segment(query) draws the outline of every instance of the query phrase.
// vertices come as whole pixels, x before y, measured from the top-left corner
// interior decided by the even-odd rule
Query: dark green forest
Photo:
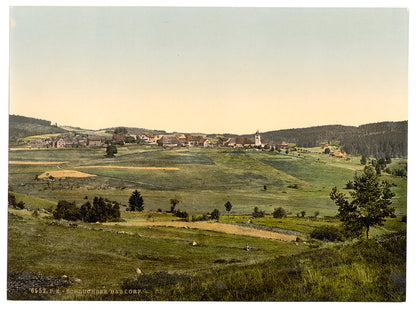
[[[67,131],[51,124],[51,121],[44,120],[22,116],[16,115],[9,115],[9,135],[10,139],[21,138],[37,135],[59,133],[63,133]]]
[[[272,131],[261,133],[261,137],[266,140],[269,144],[274,144],[283,142],[294,143],[299,147],[315,147],[325,142],[331,143],[337,141],[341,145],[343,150],[350,154],[360,154],[368,157],[372,156],[378,158],[407,158],[408,121],[402,121],[400,122],[384,122],[361,125],[357,127],[351,126],[333,125],[294,129]],[[249,137],[253,135],[243,135]]]

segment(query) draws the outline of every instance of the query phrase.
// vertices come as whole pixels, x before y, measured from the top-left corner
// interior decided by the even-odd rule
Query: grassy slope
[[[9,210],[8,253],[8,269],[14,271],[25,270],[50,276],[61,276],[65,274],[71,278],[80,278],[83,283],[74,285],[75,288],[96,288],[119,289],[123,279],[134,277],[136,268],[140,268],[145,274],[165,270],[193,275],[204,270],[222,268],[222,264],[215,264],[217,260],[235,260],[237,265],[242,266],[260,262],[275,256],[294,254],[303,250],[307,246],[258,238],[230,235],[208,231],[186,230],[182,228],[142,227],[124,227],[122,222],[115,226],[104,226],[93,224],[80,224],[76,227],[64,221],[60,222],[43,217],[35,218],[27,211]],[[248,252],[243,250],[246,242],[259,250]],[[192,246],[193,241],[197,242],[198,246]]]
[[[130,146],[120,148],[116,157],[112,159],[103,158],[104,149],[50,149],[26,151],[10,151],[10,160],[51,161],[65,161],[63,165],[39,166],[30,166],[10,165],[9,183],[13,190],[19,192],[55,201],[62,199],[69,199],[81,203],[84,197],[100,195],[127,205],[128,198],[133,189],[139,189],[144,197],[146,210],[169,209],[169,200],[175,196],[182,201],[177,207],[192,213],[211,212],[215,207],[222,211],[225,201],[230,200],[233,205],[232,213],[237,214],[251,213],[255,205],[269,213],[280,206],[295,214],[304,209],[311,216],[316,210],[322,215],[336,215],[336,207],[329,197],[329,192],[334,185],[343,188],[347,180],[352,179],[355,171],[363,168],[359,163],[359,157],[354,157],[349,161],[329,157],[312,153],[295,153],[290,155],[257,151],[240,152],[226,149],[206,149],[196,148],[172,150],[162,150],[156,147]],[[97,175],[87,180],[69,179],[54,182],[50,187],[44,182],[34,181],[35,175],[58,168],[76,170]],[[406,214],[406,179],[387,176],[385,177],[398,185],[393,189],[397,194],[394,200],[400,214]],[[163,167],[176,167],[180,170],[136,170],[81,167],[101,165]],[[287,188],[298,183],[299,189]],[[263,185],[267,185],[267,191],[263,190]]]

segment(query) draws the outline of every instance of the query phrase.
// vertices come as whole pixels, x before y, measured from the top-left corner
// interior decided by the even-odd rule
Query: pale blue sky
[[[338,123],[352,125],[388,120],[407,120],[408,13],[406,9],[372,9],[190,8],[74,7],[12,7],[11,12],[10,88],[10,113],[37,117],[68,125],[95,129],[119,125],[181,131],[250,133],[258,129],[262,131]]]

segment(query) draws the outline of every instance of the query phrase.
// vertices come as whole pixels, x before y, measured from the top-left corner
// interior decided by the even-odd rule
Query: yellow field
[[[55,178],[67,178],[65,177],[79,178],[92,177],[96,175],[94,175],[85,173],[73,170],[57,170],[55,171],[47,171],[40,175],[39,178],[48,178],[51,176]]]
[[[213,222],[183,222],[161,221],[157,221],[153,222],[136,219],[138,220],[132,219],[134,220],[129,220],[121,225],[126,226],[148,226],[171,227],[181,227],[185,229],[197,229],[213,231],[225,233],[230,234],[247,236],[278,240],[287,242],[296,240],[296,236],[263,230],[235,225],[223,223]],[[117,223],[112,223],[103,223],[103,225],[117,225]]]
[[[9,164],[20,165],[47,165],[62,164],[66,162],[52,162],[41,161],[37,162],[31,161],[9,161]]]
[[[142,170],[179,170],[179,168],[175,167],[140,167],[122,166],[81,166],[77,168],[100,168],[123,169]]]

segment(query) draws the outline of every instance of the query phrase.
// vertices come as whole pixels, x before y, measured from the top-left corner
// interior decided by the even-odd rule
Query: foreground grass
[[[197,300],[220,301],[372,301],[388,301],[392,302],[405,301],[406,297],[406,239],[403,233],[389,235],[373,240],[365,240],[354,244],[340,245],[334,247],[307,251],[303,253],[290,256],[281,256],[271,260],[241,268],[234,266],[212,271],[195,278],[183,280],[179,276],[176,281],[163,281],[163,275],[159,275],[159,282],[150,276],[124,282],[123,288],[140,290],[140,300]]]
[[[167,227],[139,227],[123,226],[122,221],[116,226],[103,226],[99,224],[75,223],[53,220],[45,216],[34,218],[31,212],[24,210],[9,210],[8,251],[8,268],[10,272],[26,271],[51,277],[61,277],[65,275],[73,279],[78,279],[82,281],[70,287],[80,289],[119,289],[123,279],[134,277],[136,268],[140,268],[144,274],[165,271],[174,272],[194,276],[201,272],[224,267],[220,262],[245,266],[267,260],[274,256],[296,254],[307,248],[307,244],[296,244],[292,242],[282,242],[259,238],[231,235],[209,231]],[[80,297],[68,295],[47,296],[52,299],[72,299]],[[244,251],[245,244],[250,244],[256,251]]]

